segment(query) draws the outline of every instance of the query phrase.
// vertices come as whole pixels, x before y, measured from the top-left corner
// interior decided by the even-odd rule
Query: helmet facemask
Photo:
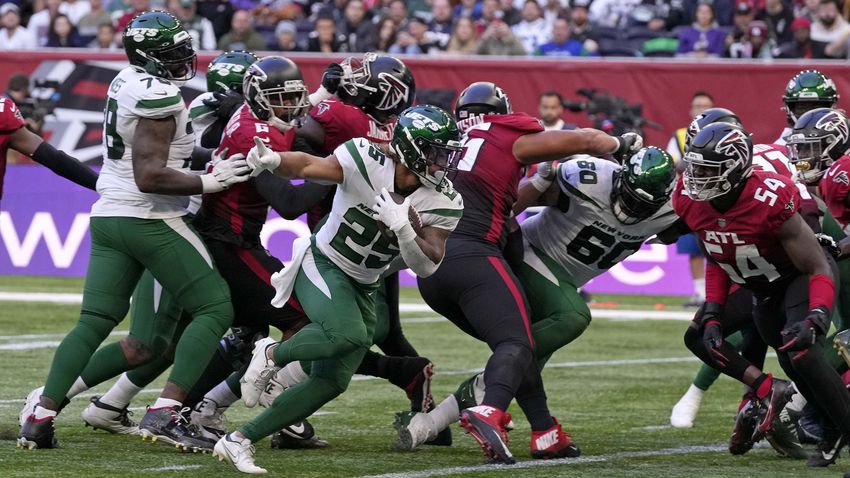
[[[635,188],[623,177],[626,173],[621,171],[617,179],[613,192],[612,205],[612,211],[617,220],[624,225],[631,225],[636,224],[654,215],[665,204],[669,201],[669,197],[657,198],[651,194],[641,189]]]
[[[787,139],[787,143],[791,164],[796,168],[799,178],[806,184],[810,185],[817,184],[834,161],[830,154],[831,150],[837,146],[837,142],[829,142],[832,138],[825,136],[814,138],[805,136],[801,134],[792,134]]]
[[[175,35],[175,44],[146,51],[136,50],[137,54],[149,60],[144,69],[150,74],[168,79],[175,82],[184,82],[193,78],[197,70],[197,56],[191,42],[191,38],[187,32],[181,32]]]
[[[309,110],[310,105],[308,97],[308,89],[302,80],[287,80],[284,85],[270,88],[262,88],[260,84],[262,78],[254,73],[246,77],[246,96],[250,95],[255,100],[252,110],[259,119],[266,121],[277,119],[287,124],[291,124],[296,119],[305,115]]]
[[[428,187],[437,191],[441,191],[456,173],[458,163],[462,149],[459,141],[450,141],[446,144],[441,144],[430,141],[422,137],[414,138],[406,128],[401,133],[406,135],[407,143],[412,146],[413,151],[406,152],[394,147],[395,142],[391,143],[390,147],[406,167],[419,177],[420,181]],[[436,170],[432,171],[434,165]]]

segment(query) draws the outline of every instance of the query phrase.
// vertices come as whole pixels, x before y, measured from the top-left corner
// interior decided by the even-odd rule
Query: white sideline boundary
[[[576,458],[569,458],[546,460],[520,461],[513,465],[486,465],[464,466],[437,468],[415,471],[390,473],[377,475],[364,475],[356,478],[427,478],[451,475],[464,475],[469,473],[486,472],[490,473],[497,472],[507,472],[509,477],[510,472],[514,470],[560,466],[571,466],[625,459],[654,457],[696,453],[710,453],[726,451],[727,445],[697,445],[653,450],[625,452],[620,452],[598,455],[583,456]]]

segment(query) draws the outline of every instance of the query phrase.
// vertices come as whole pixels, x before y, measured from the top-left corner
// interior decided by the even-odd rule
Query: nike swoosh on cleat
[[[292,425],[288,427],[291,431],[297,434],[303,434],[306,429],[306,427],[303,423],[303,422],[298,425]]]

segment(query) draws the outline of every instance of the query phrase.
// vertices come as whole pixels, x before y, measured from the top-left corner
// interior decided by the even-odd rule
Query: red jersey
[[[501,251],[506,239],[508,222],[512,207],[518,196],[518,186],[525,167],[513,155],[513,143],[521,136],[545,131],[538,120],[524,113],[513,113],[504,115],[485,115],[480,123],[465,131],[463,156],[458,165],[458,173],[453,180],[454,188],[464,197],[464,214],[450,239],[465,239],[495,246]]]
[[[850,207],[848,207],[848,195],[850,192],[850,156],[843,156],[830,167],[818,185],[821,196],[831,214],[839,224],[846,233],[850,224]]]
[[[681,177],[673,194],[674,210],[699,237],[701,245],[711,259],[723,268],[732,281],[755,292],[768,292],[774,288],[770,284],[795,277],[798,273],[777,237],[777,229],[799,210],[801,201],[800,191],[790,179],[774,173],[755,170],[747,180],[736,204],[729,210],[723,213],[718,212],[709,201],[695,201],[686,196]]]
[[[793,180],[794,174],[794,169],[789,160],[787,148],[785,145],[773,144],[758,144],[753,146],[753,166],[758,169],[775,173]]]
[[[0,198],[2,198],[3,188],[3,178],[5,174],[8,150],[12,134],[21,128],[25,126],[25,122],[15,103],[10,98],[4,97],[0,97]]]
[[[323,101],[313,107],[308,115],[324,127],[324,154],[331,154],[337,147],[354,138],[364,137],[375,143],[389,143],[392,137],[393,124],[382,125],[375,121],[359,108],[345,103],[334,97]],[[308,225],[312,231],[315,226],[331,209],[334,194],[328,194],[323,200],[309,210],[308,215]]]
[[[254,179],[234,185],[222,192],[204,195],[199,218],[200,228],[206,232],[218,232],[217,238],[231,240],[236,239],[240,244],[247,242],[252,246],[258,244],[260,232],[266,220],[269,204],[257,191],[254,185]],[[247,155],[254,144],[254,136],[260,137],[273,151],[290,151],[294,136],[294,128],[284,133],[255,117],[247,105],[243,104],[231,118],[227,125],[217,153],[227,147],[228,155],[239,153]]]

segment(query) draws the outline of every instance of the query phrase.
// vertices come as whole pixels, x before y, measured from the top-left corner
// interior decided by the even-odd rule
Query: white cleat
[[[276,366],[273,360],[267,358],[266,353],[268,348],[277,342],[273,339],[268,337],[255,342],[252,358],[246,371],[240,380],[242,396],[243,401],[247,407],[252,407],[256,406],[262,393],[271,379],[277,372],[281,368]]]
[[[398,435],[393,445],[396,450],[411,451],[426,442],[436,438],[438,432],[432,418],[426,413],[406,411],[396,413],[394,425]]]
[[[694,421],[699,409],[703,393],[702,390],[691,384],[688,390],[676,404],[673,408],[670,418],[670,424],[675,428],[692,428]]]
[[[140,431],[137,423],[131,420],[127,408],[120,409],[99,401],[99,397],[96,396],[91,398],[91,402],[88,406],[82,413],[82,417],[86,425],[94,428],[95,430],[100,429],[116,434],[122,434],[139,435]]]
[[[241,472],[251,474],[263,474],[268,473],[266,469],[259,467],[254,463],[255,448],[247,438],[240,441],[235,438],[232,433],[226,435],[217,442],[214,448],[213,457],[221,461],[225,461],[235,466]]]
[[[189,422],[196,426],[202,436],[216,440],[220,439],[226,435],[226,418],[224,414],[228,407],[220,407],[213,399],[205,398],[196,405],[191,414]]]
[[[23,426],[29,416],[34,413],[35,407],[40,403],[40,397],[43,393],[45,387],[41,386],[31,391],[26,398],[26,401],[24,406],[19,414],[19,423],[22,428]]]

